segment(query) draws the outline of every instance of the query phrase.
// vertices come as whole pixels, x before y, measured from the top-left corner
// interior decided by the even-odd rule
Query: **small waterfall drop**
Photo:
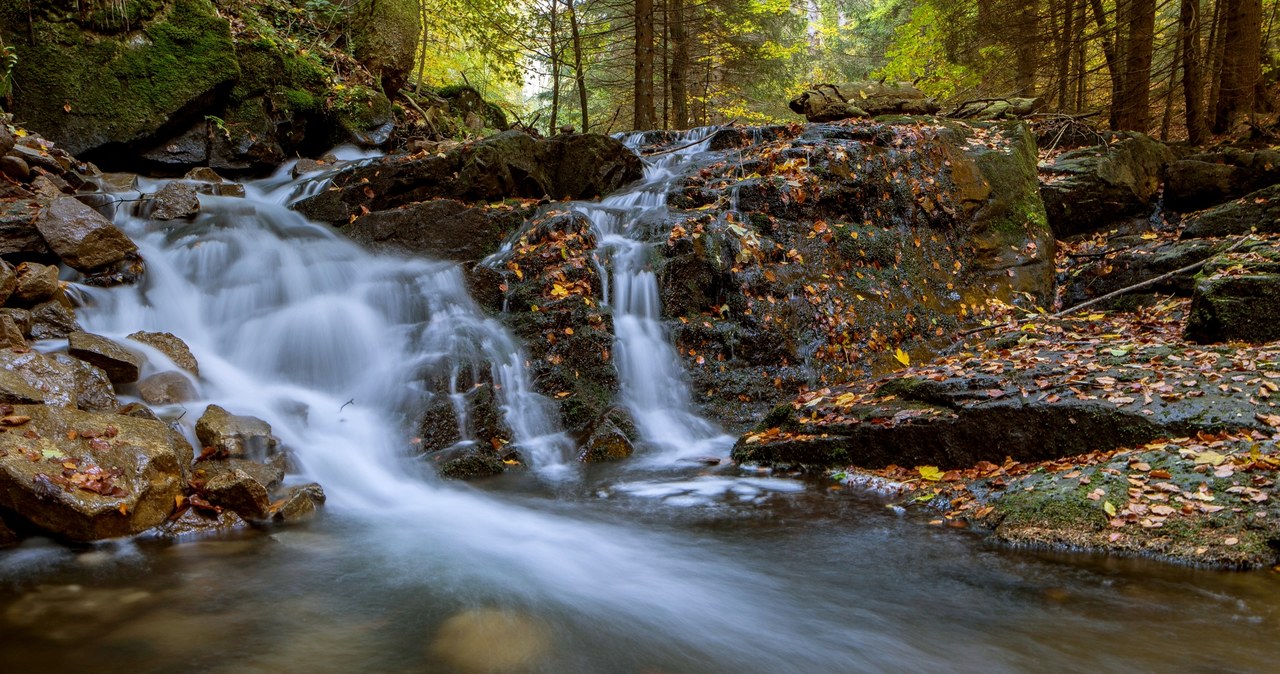
[[[712,423],[693,413],[690,387],[678,355],[663,324],[658,282],[650,263],[653,248],[641,238],[645,227],[661,221],[667,210],[667,195],[684,167],[708,150],[711,137],[710,129],[697,129],[677,135],[668,151],[645,159],[644,178],[636,185],[596,202],[578,202],[572,208],[590,221],[598,242],[597,252],[605,264],[604,299],[613,311],[617,364],[621,381],[622,400],[637,424],[642,440],[659,451],[649,455],[650,462],[671,462],[710,455],[724,455],[733,440]],[[628,147],[638,150],[645,135],[639,132],[622,138]]]

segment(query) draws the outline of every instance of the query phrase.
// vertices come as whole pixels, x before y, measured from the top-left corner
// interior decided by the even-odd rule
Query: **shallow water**
[[[196,222],[159,224],[121,216],[148,262],[149,275],[141,288],[84,289],[80,320],[89,330],[120,338],[136,329],[168,330],[187,340],[201,364],[200,401],[157,410],[188,430],[208,402],[267,419],[299,462],[294,481],[319,480],[330,497],[321,517],[305,525],[173,543],[146,538],[72,550],[36,539],[0,554],[0,671],[189,672],[738,672],[1269,671],[1280,652],[1280,580],[1269,572],[1228,574],[1092,556],[1015,551],[989,546],[977,535],[898,516],[874,497],[822,483],[679,463],[681,434],[719,448],[714,427],[679,410],[683,396],[650,395],[656,377],[677,378],[666,361],[645,369],[644,348],[634,350],[633,410],[656,410],[681,428],[654,426],[638,460],[612,466],[577,466],[556,453],[563,439],[523,375],[520,348],[499,322],[478,311],[455,265],[368,254],[280,206],[293,187],[280,177],[251,187],[249,200],[210,198]],[[505,412],[527,453],[542,452],[544,470],[468,485],[441,483],[411,450],[410,429],[435,384],[466,368],[489,368],[505,390]],[[633,302],[637,344],[663,337],[644,300]],[[648,283],[642,266],[627,273]]]

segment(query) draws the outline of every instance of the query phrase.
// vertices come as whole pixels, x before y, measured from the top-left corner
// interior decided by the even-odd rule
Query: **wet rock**
[[[0,369],[0,403],[15,404],[35,404],[44,402],[44,395],[32,386],[18,374],[7,369]]]
[[[24,333],[20,326],[15,322],[10,314],[0,314],[0,348],[22,348],[26,347],[26,342],[24,337]]]
[[[191,170],[184,176],[184,180],[198,193],[216,196],[244,197],[246,193],[243,184],[230,181],[224,178],[213,169],[208,167],[198,167]]]
[[[499,453],[487,447],[476,445],[469,445],[443,450],[432,457],[441,476],[449,479],[470,480],[498,475],[503,473],[506,467]]]
[[[182,493],[182,477],[173,435],[165,424],[111,414],[101,414],[44,405],[14,406],[10,419],[16,429],[0,435],[0,505],[56,536],[81,542],[135,534],[161,523],[174,510],[175,498]]]
[[[0,199],[0,254],[7,255],[20,254],[24,256],[41,257],[51,255],[50,251],[34,222],[42,207],[41,202],[31,198]]]
[[[469,376],[461,376],[456,385],[462,392],[460,397],[466,420],[465,427],[466,437],[474,439],[486,446],[499,446],[511,441],[511,434],[505,423],[497,394],[486,372],[477,383]],[[438,382],[435,388],[436,394],[419,424],[420,449],[427,453],[447,449],[464,439],[460,432],[461,423],[447,382]]]
[[[272,504],[272,519],[281,522],[295,522],[304,520],[314,516],[319,507],[325,503],[326,499],[325,493],[320,485],[313,483],[290,488],[282,498]]]
[[[167,371],[148,376],[137,383],[139,394],[147,404],[158,405],[167,405],[186,402],[196,399],[198,395],[194,385],[186,375],[173,371]]]
[[[233,510],[211,511],[192,507],[184,510],[178,517],[167,520],[152,531],[157,535],[169,538],[181,538],[229,531],[248,526],[244,519]]]
[[[0,260],[0,305],[6,303],[18,287],[18,279],[16,271],[7,261]]]
[[[199,492],[213,504],[233,511],[248,520],[262,520],[269,516],[270,499],[266,487],[243,470],[235,468],[221,470],[207,477],[201,477],[198,470],[193,482]]]
[[[141,356],[116,342],[105,337],[84,332],[73,332],[68,336],[69,354],[102,369],[114,384],[132,383],[138,380],[143,362]]]
[[[1188,156],[1172,163],[1167,167],[1164,200],[1165,206],[1178,211],[1189,212],[1217,205],[1280,182],[1280,151],[1274,150],[1246,151],[1234,148]]]
[[[374,212],[360,217],[342,229],[343,233],[369,250],[407,253],[463,262],[480,260],[497,249],[506,236],[521,226],[529,212],[526,208],[482,205],[473,207],[453,199],[434,199],[394,209]]]
[[[51,299],[60,294],[59,272],[57,266],[29,262],[25,262],[18,266],[13,298],[18,302],[30,306],[44,302]]]
[[[19,536],[4,520],[0,515],[0,549],[14,545],[19,542]]]
[[[79,408],[88,411],[112,411],[119,405],[107,376],[101,369],[64,354],[45,355],[31,349],[0,349],[0,367],[16,374],[34,389],[40,392],[41,400],[48,405]]]
[[[53,200],[37,217],[35,225],[51,249],[69,266],[79,271],[92,272],[123,261],[138,251],[136,245],[107,219],[75,198],[69,197],[60,197]]]
[[[1240,341],[1260,344],[1280,340],[1280,249],[1273,245],[1264,245],[1251,248],[1249,256],[1234,255],[1218,257],[1211,261],[1197,279],[1185,332],[1186,339],[1202,343]]]
[[[151,196],[149,218],[162,221],[193,218],[199,213],[200,204],[195,187],[191,183],[178,181],[168,183]]]
[[[24,309],[10,307],[0,308],[0,315],[9,318],[17,327],[21,332],[23,336],[29,336],[33,320],[31,311]]]
[[[631,440],[626,433],[611,421],[607,420],[594,427],[584,443],[579,456],[579,460],[585,463],[593,463],[623,460],[630,457],[634,451]]]
[[[1122,137],[1111,145],[1086,148],[1065,153],[1039,168],[1043,176],[1041,191],[1050,226],[1058,239],[1104,229],[1122,218],[1149,213],[1154,204],[1160,187],[1163,167],[1174,159],[1172,153],[1165,145],[1142,134],[1134,133]]]
[[[603,136],[583,134],[538,140],[517,131],[509,131],[435,155],[411,159],[389,157],[347,168],[333,177],[333,188],[299,203],[295,208],[312,219],[341,224],[368,211],[381,211],[416,202],[440,198],[490,202],[508,198],[541,198],[546,195],[579,199],[603,195],[641,177],[641,160],[618,140]]]
[[[1273,185],[1230,202],[1193,214],[1185,219],[1181,237],[1185,239],[1244,235],[1255,229],[1262,234],[1280,233],[1280,185]]]
[[[31,311],[31,327],[29,333],[30,338],[38,340],[51,339],[63,339],[75,332],[82,331],[71,309],[60,301],[52,300],[34,306]]]
[[[10,155],[0,156],[0,173],[16,181],[25,182],[30,180],[31,176],[31,170],[27,162],[20,157]]]
[[[885,83],[870,81],[862,81],[835,85],[825,84],[816,86],[789,102],[789,107],[793,112],[804,115],[809,122],[828,122],[853,117],[862,117],[898,114],[931,115],[940,109],[938,104],[908,82]]]
[[[291,170],[291,177],[296,180],[304,175],[317,172],[328,168],[327,165],[317,160],[308,158],[302,158],[297,161]]]
[[[209,405],[205,412],[197,422],[195,430],[202,447],[212,448],[217,454],[234,458],[245,458],[264,459],[275,453],[279,440],[271,435],[271,428],[268,423],[255,417],[244,415],[234,415],[218,405]]]
[[[198,376],[199,372],[199,365],[186,343],[180,338],[168,332],[146,332],[140,331],[127,335],[128,339],[148,345],[160,351],[179,367]]]

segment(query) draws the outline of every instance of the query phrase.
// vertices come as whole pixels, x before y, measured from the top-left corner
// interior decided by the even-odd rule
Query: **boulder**
[[[18,118],[75,156],[100,149],[105,153],[121,146],[139,143],[177,122],[202,118],[213,98],[240,75],[228,22],[209,0],[169,0],[131,4],[123,22],[113,3],[98,3],[78,11],[66,11],[60,3],[36,0],[35,12],[5,25],[5,42],[15,46],[18,60],[12,75],[16,89],[25,93],[15,98],[13,111]],[[34,41],[26,39],[28,32],[43,37]],[[27,16],[35,22],[28,26]]]
[[[15,269],[6,261],[0,260],[0,305],[4,305],[18,288],[18,277]]]
[[[81,272],[92,272],[122,261],[137,253],[137,247],[127,236],[99,213],[73,197],[60,197],[55,199],[40,213],[35,222],[37,228],[51,249],[69,266]]]
[[[0,173],[14,180],[21,182],[29,181],[31,177],[31,170],[27,162],[20,157],[11,155],[0,156]]]
[[[294,522],[304,520],[313,516],[319,507],[325,503],[326,496],[321,486],[315,483],[311,483],[304,485],[296,486],[289,489],[283,497],[272,503],[271,508],[273,520],[283,522]]]
[[[478,205],[474,207],[453,199],[433,199],[393,209],[373,212],[362,216],[342,229],[343,233],[369,250],[412,254],[462,262],[475,262],[496,251],[504,239],[523,224],[529,210],[508,205]]]
[[[37,305],[31,309],[31,326],[29,332],[30,337],[37,340],[54,339],[63,339],[75,332],[82,331],[72,311],[59,300],[50,300]]]
[[[12,430],[0,434],[0,505],[51,534],[74,541],[90,541],[135,534],[162,523],[174,509],[176,497],[182,494],[182,479],[174,433],[162,423],[110,414],[101,414],[44,405],[15,406],[6,421]]]
[[[870,81],[818,85],[790,101],[789,106],[793,112],[804,115],[809,122],[828,122],[848,118],[898,114],[919,115],[932,115],[940,109],[937,103],[908,82],[885,83]]]
[[[40,401],[50,406],[76,407],[88,411],[114,411],[119,405],[110,382],[105,373],[99,368],[64,354],[46,355],[26,348],[16,349],[0,349],[0,367],[17,375],[40,394]]]
[[[263,520],[269,516],[270,502],[267,487],[239,468],[229,468],[205,477],[198,475],[201,471],[197,470],[197,477],[193,478],[193,486],[211,503],[233,511],[247,520]]]
[[[42,208],[42,203],[33,198],[0,199],[0,255],[19,255],[25,258],[43,258],[51,255],[49,248],[34,223]],[[27,196],[34,196],[27,192]]]
[[[342,225],[369,211],[379,211],[438,198],[490,202],[510,198],[540,198],[547,196],[587,199],[606,194],[642,176],[641,160],[618,140],[603,136],[584,134],[539,140],[517,131],[510,131],[452,149],[445,153],[415,158],[387,157],[342,169],[332,179],[333,188],[297,203],[296,210],[313,219]]]
[[[1228,148],[1221,150],[1191,155],[1171,163],[1166,169],[1166,181],[1163,197],[1165,206],[1177,211],[1190,212],[1217,205],[1280,182],[1280,150],[1271,149],[1255,151]]]
[[[0,348],[24,348],[27,346],[22,328],[15,322],[9,313],[0,314]]]
[[[1063,283],[1063,306],[1073,306],[1100,296],[1147,281],[1207,259],[1229,246],[1230,242],[1196,239],[1180,241],[1147,240],[1139,236],[1114,238],[1108,242],[1108,250],[1115,252],[1077,266]],[[1190,298],[1194,287],[1196,270],[1178,274],[1143,288],[1140,292],[1127,293],[1102,304],[1103,308],[1121,308],[1149,302],[1159,295],[1173,295]]]
[[[112,340],[102,336],[84,332],[73,332],[68,337],[69,348],[68,352],[73,356],[102,369],[114,384],[123,384],[137,382],[144,361],[141,356]]]
[[[630,457],[634,451],[633,445],[628,435],[614,423],[607,420],[595,426],[582,445],[578,459],[585,463],[596,463],[622,460]]]
[[[33,387],[20,375],[8,369],[0,369],[0,404],[34,404],[43,403],[44,399],[43,393]]]
[[[1187,340],[1204,343],[1235,342],[1265,343],[1280,340],[1280,247],[1268,243],[1249,248],[1246,252],[1222,255],[1209,262],[1196,282],[1185,333]]]
[[[167,405],[186,402],[197,399],[198,394],[191,380],[184,374],[174,371],[167,371],[151,375],[139,381],[137,387],[139,394],[146,403],[153,405]]]
[[[140,331],[127,335],[128,339],[144,344],[160,351],[179,367],[195,375],[199,376],[199,364],[184,341],[171,333],[163,332],[150,332]]]
[[[271,427],[267,422],[252,416],[233,415],[219,405],[209,405],[205,412],[196,423],[195,432],[203,448],[213,448],[215,455],[239,458],[265,459],[274,454],[279,443],[278,439],[271,435]]]
[[[1075,150],[1061,154],[1048,163],[1040,166],[1042,178],[1041,193],[1050,226],[1058,239],[1105,229],[1123,218],[1148,214],[1154,205],[1161,185],[1163,167],[1174,158],[1167,146],[1142,134],[1131,133],[1118,136],[1118,140],[1108,145]]]
[[[391,92],[399,91],[408,81],[408,77],[414,66],[420,32],[420,8],[416,0],[382,0],[355,14],[349,28],[351,44],[355,58],[379,81],[382,91]]]
[[[194,218],[199,212],[200,204],[195,187],[190,183],[182,181],[174,181],[167,184],[151,196],[149,216],[151,219],[165,221],[169,220]]]
[[[59,271],[56,266],[29,262],[24,262],[17,268],[16,285],[12,294],[16,301],[26,306],[30,306],[45,302],[60,294]]]
[[[28,335],[32,327],[33,319],[32,312],[28,310],[11,307],[0,308],[0,315],[11,320],[24,337]]]
[[[1280,233],[1280,184],[1262,189],[1230,202],[1190,215],[1185,219],[1181,237],[1185,239],[1245,235],[1254,230],[1261,234],[1271,234]]]

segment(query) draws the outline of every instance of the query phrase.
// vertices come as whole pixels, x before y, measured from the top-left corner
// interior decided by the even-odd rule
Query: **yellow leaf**
[[[904,351],[900,348],[897,348],[894,355],[895,359],[899,362],[905,366],[910,366],[910,356]]]
[[[1103,501],[1103,508],[1107,515],[1111,517],[1116,517],[1117,513],[1116,507],[1109,501]]]
[[[1207,450],[1197,455],[1194,460],[1194,464],[1207,464],[1215,466],[1220,465],[1226,461],[1226,457],[1219,453],[1211,450]]]
[[[917,470],[923,479],[930,481],[940,481],[945,473],[935,466],[922,466],[917,468]]]
[[[1090,321],[1096,321],[1101,320],[1105,318],[1105,314],[1101,313],[1094,313],[1086,316],[1086,319]]]

